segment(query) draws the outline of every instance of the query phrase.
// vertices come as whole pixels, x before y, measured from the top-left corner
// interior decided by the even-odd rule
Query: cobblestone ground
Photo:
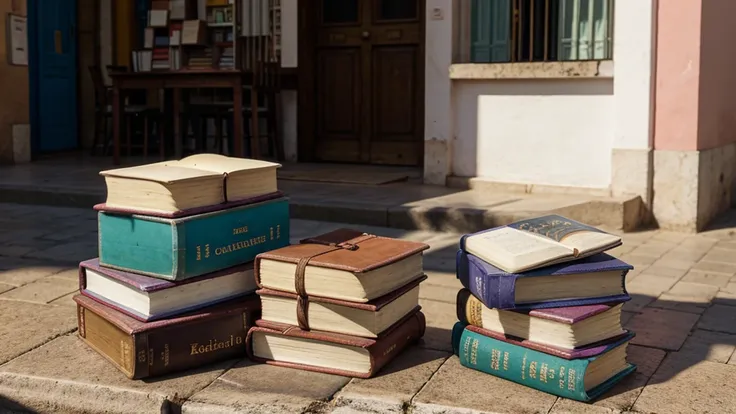
[[[400,412],[435,413],[598,413],[627,412],[654,413],[736,413],[736,354],[736,226],[724,221],[719,229],[695,235],[651,231],[624,235],[624,245],[613,252],[637,268],[627,277],[627,288],[634,298],[624,306],[624,325],[637,333],[628,358],[639,366],[638,371],[592,405],[562,399],[461,367],[450,353],[450,329],[456,320],[454,297],[460,286],[454,275],[454,255],[459,235],[354,226],[364,231],[426,242],[432,246],[424,262],[430,278],[421,286],[421,303],[429,325],[423,341],[405,352],[373,379],[361,380],[255,364],[245,360],[234,360],[148,381],[130,381],[77,339],[74,307],[71,297],[78,288],[77,262],[96,256],[96,214],[90,210],[0,204],[0,383],[0,413],[10,410],[48,412],[151,412],[182,411],[186,413],[272,412],[377,413]],[[293,220],[291,237],[295,240],[338,228],[339,224]]]

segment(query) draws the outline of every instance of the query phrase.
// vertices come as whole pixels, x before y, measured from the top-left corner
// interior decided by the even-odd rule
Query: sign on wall
[[[23,16],[8,14],[6,20],[6,55],[10,65],[28,66],[27,29],[27,18]]]

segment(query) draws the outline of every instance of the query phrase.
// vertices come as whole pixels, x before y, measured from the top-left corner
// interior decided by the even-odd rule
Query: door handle
[[[368,39],[370,36],[370,32],[366,31],[365,30],[362,34],[363,39]]]

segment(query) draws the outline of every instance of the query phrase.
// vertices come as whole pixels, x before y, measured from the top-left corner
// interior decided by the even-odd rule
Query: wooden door
[[[35,112],[32,123],[32,130],[35,152],[51,152],[78,149],[77,86],[77,47],[76,32],[77,12],[76,1],[61,2],[37,0],[29,3],[30,18],[33,22],[33,32],[29,39],[33,61],[29,64],[37,69],[31,77],[31,91],[34,96],[32,106]]]
[[[325,161],[402,165],[421,165],[423,145],[424,67],[424,5],[422,0],[320,0],[316,12],[315,66],[314,109],[315,122],[314,159]]]

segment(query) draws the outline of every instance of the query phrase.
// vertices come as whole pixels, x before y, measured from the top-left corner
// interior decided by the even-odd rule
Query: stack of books
[[[258,255],[255,262],[255,275],[262,306],[262,316],[248,333],[247,350],[249,357],[255,361],[281,366],[353,377],[367,378],[372,376],[408,346],[423,336],[426,325],[419,304],[419,284],[427,278],[423,271],[423,251],[429,248],[426,244],[371,235],[349,229],[341,229],[305,240],[297,244]]]
[[[597,398],[637,367],[626,360],[627,345],[635,334],[623,329],[620,317],[623,303],[630,299],[625,287],[625,276],[633,267],[603,252],[622,244],[621,238],[561,216],[553,215],[523,221],[462,237],[457,255],[457,276],[464,287],[457,295],[457,321],[452,332],[453,348],[462,365],[562,397],[583,401]]]
[[[73,297],[78,306],[79,337],[131,378],[137,379],[165,374],[244,355],[246,334],[261,312],[253,271],[253,261],[258,253],[280,248],[289,244],[289,202],[277,189],[276,170],[280,165],[263,161],[233,158],[211,154],[201,154],[174,161],[103,171],[108,193],[106,203],[98,205],[99,257],[80,263],[80,293]]]

